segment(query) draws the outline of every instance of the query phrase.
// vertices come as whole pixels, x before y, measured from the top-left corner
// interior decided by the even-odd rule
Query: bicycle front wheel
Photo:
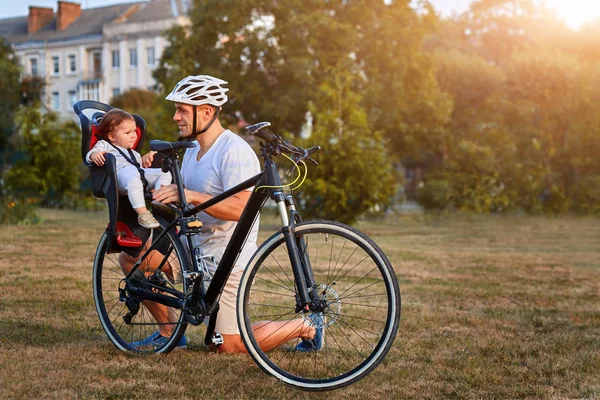
[[[111,342],[121,350],[142,353],[165,353],[185,344],[184,332],[187,326],[183,312],[176,308],[141,299],[125,289],[125,274],[122,267],[124,257],[119,253],[107,253],[107,245],[108,236],[106,231],[102,236],[98,245],[94,261],[93,276],[93,292],[97,313],[103,328]],[[159,241],[157,249],[152,251],[140,266],[136,279],[146,288],[154,292],[174,297],[184,296],[186,285],[183,271],[187,266],[187,257],[181,242],[175,232],[169,232]],[[162,228],[156,228],[153,232],[155,242]],[[164,220],[158,219],[162,226],[166,225]]]
[[[348,385],[364,377],[380,363],[388,352],[397,333],[400,316],[400,293],[396,277],[388,259],[374,242],[354,228],[338,223],[326,221],[312,221],[295,226],[295,233],[302,261],[314,275],[315,284],[309,291],[316,291],[322,307],[318,318],[311,317],[311,313],[299,308],[299,300],[286,244],[282,232],[274,234],[257,250],[241,280],[238,297],[238,321],[242,338],[250,355],[263,370],[290,385],[310,391],[331,390]],[[303,351],[302,338],[316,329],[321,329],[323,347],[317,351]]]

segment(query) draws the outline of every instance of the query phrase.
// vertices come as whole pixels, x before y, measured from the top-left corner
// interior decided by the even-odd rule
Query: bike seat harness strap
[[[132,150],[128,148],[129,157],[118,147],[114,145],[115,144],[109,142],[128,162],[136,167],[140,175],[141,180],[143,185],[144,191],[146,191],[148,184],[148,182],[145,177],[144,171],[140,164],[138,163]]]

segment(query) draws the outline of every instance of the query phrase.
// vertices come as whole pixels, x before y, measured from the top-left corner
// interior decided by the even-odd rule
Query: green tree
[[[359,113],[364,113],[364,129],[375,133],[372,139],[385,139],[394,160],[409,156],[419,157],[428,152],[441,153],[450,119],[451,99],[439,88],[431,56],[420,49],[425,35],[435,27],[436,16],[426,2],[420,2],[418,13],[407,0],[391,1],[298,0],[278,1],[251,0],[243,2],[204,0],[193,3],[190,27],[176,27],[167,33],[169,44],[154,75],[164,95],[183,77],[192,74],[211,74],[230,82],[230,103],[224,107],[222,115],[232,124],[241,116],[248,122],[270,121],[278,133],[290,136],[300,135],[308,110],[315,116],[315,132],[328,132],[318,125],[326,123],[323,95],[324,88],[332,84],[331,70],[339,77],[349,75],[358,100],[353,101]],[[172,105],[163,102],[161,119],[172,117]],[[356,152],[352,161],[360,165],[369,152]],[[340,208],[347,202],[341,196],[329,196],[340,201]],[[368,209],[372,200],[357,202]]]
[[[430,54],[423,50],[423,41],[437,29],[437,21],[433,9],[425,1],[416,11],[410,1],[384,1],[378,2],[360,1],[358,6],[348,8],[350,27],[356,30],[356,59],[361,67],[360,74],[364,76],[364,101],[370,124],[374,129],[382,132],[389,141],[389,145],[396,160],[431,160],[431,155],[438,155],[443,152],[448,132],[447,127],[450,121],[453,100],[439,86],[434,62]]]
[[[303,204],[302,210],[309,217],[329,219],[347,223],[351,223],[367,210],[378,206],[383,207],[388,204],[396,189],[395,178],[392,170],[383,136],[369,127],[366,113],[361,107],[361,96],[354,88],[353,75],[347,72],[346,68],[331,69],[330,79],[321,85],[318,90],[319,100],[311,107],[316,123],[308,142],[321,144],[322,148],[319,167],[310,169],[310,177],[301,189],[300,198]]]
[[[432,52],[437,66],[437,75],[440,85],[453,98],[453,107],[448,137],[444,144],[444,159],[428,171],[425,181],[419,189],[419,198],[431,208],[444,208],[449,206],[480,212],[499,211],[514,208],[517,201],[516,194],[510,184],[514,181],[514,165],[515,151],[510,134],[504,125],[502,111],[505,106],[504,98],[506,77],[503,70],[497,65],[488,62],[481,57],[462,50],[441,47]]]
[[[511,129],[515,134],[515,142],[523,159],[535,162],[534,169],[542,174],[533,180],[542,193],[543,207],[555,211],[561,211],[569,208],[580,167],[581,156],[589,153],[589,148],[598,149],[598,139],[594,140],[589,136],[589,132],[597,132],[597,126],[587,124],[585,114],[590,111],[590,77],[583,64],[573,57],[560,52],[540,51],[514,54],[509,68],[508,95],[512,106],[509,111]]]
[[[60,207],[72,204],[79,196],[79,189],[84,177],[84,173],[80,158],[80,130],[74,122],[59,122],[55,113],[42,114],[38,108],[27,107],[21,109],[17,117],[17,124],[21,138],[20,149],[26,156],[15,163],[6,175],[6,185],[9,191],[19,198],[32,196],[40,199],[42,205]]]
[[[591,210],[595,199],[600,199],[593,186],[600,171],[593,155],[598,148],[598,117],[594,109],[598,99],[596,84],[598,77],[596,66],[597,53],[588,46],[594,42],[592,28],[576,34],[550,12],[534,1],[524,0],[481,0],[473,2],[468,12],[458,18],[442,23],[438,32],[427,39],[427,48],[433,52],[440,86],[452,97],[453,107],[443,161],[426,173],[421,195],[432,204],[436,202],[477,211],[494,211],[517,208],[533,211]]]
[[[186,75],[204,73],[226,78],[230,84],[230,105],[224,109],[224,115],[232,122],[241,113],[247,121],[269,120],[279,132],[299,133],[309,104],[315,102],[319,86],[325,81],[328,68],[336,67],[340,60],[351,59],[361,67],[350,72],[362,78],[363,83],[355,88],[365,92],[363,100],[368,111],[369,121],[376,129],[389,133],[393,143],[402,133],[428,130],[427,140],[432,137],[432,133],[447,121],[449,109],[446,96],[439,90],[430,58],[420,50],[424,35],[435,26],[432,8],[425,16],[419,16],[407,1],[357,1],[291,0],[286,2],[254,0],[242,2],[206,0],[195,2],[191,15],[192,22],[189,28],[179,27],[172,29],[167,35],[170,45],[154,75],[164,92],[170,91],[177,81]],[[399,150],[404,151],[402,140],[398,140]],[[402,132],[398,133],[401,126],[407,126]]]
[[[559,21],[551,9],[546,8],[543,3],[532,0],[477,0],[472,2],[469,10],[461,16],[466,37],[472,44],[472,49],[488,60],[500,63],[510,59],[513,53],[543,48],[566,49],[571,46],[571,40],[574,34],[563,22]]]
[[[15,131],[15,114],[19,106],[19,79],[20,71],[17,59],[9,43],[2,37],[0,37],[0,77],[0,97],[2,101],[0,105],[0,179],[2,176],[2,172],[6,163],[8,154],[10,154],[12,145],[10,140]],[[0,196],[2,196],[2,190],[0,190]]]

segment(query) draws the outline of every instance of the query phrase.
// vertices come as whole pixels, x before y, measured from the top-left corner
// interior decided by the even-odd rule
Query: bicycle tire
[[[109,339],[120,350],[132,352],[149,354],[154,353],[167,353],[176,348],[183,336],[187,327],[187,323],[181,310],[172,307],[162,306],[146,301],[139,303],[139,311],[131,319],[129,323],[124,318],[129,311],[126,302],[119,290],[124,286],[124,274],[119,263],[119,253],[106,253],[108,236],[105,231],[99,242],[94,260],[93,273],[93,293],[97,313],[103,328]],[[148,258],[153,259],[154,267],[158,268],[162,259],[166,258],[172,266],[179,265],[178,270],[173,272],[177,280],[170,279],[162,270],[156,275],[153,281],[184,293],[187,287],[183,271],[187,269],[188,263],[187,254],[177,234],[169,231],[161,240],[158,247],[162,252],[157,251]],[[162,324],[164,331],[170,331],[170,335],[161,335],[167,339],[162,339],[157,343],[144,343],[143,341],[160,330]],[[155,313],[167,313],[171,314],[170,322],[162,323],[157,322],[148,307],[153,308]],[[164,219],[156,217],[162,227],[154,229],[153,235],[156,239],[159,233],[166,224]],[[135,301],[135,296],[127,292],[126,297]],[[146,267],[147,276],[153,269]]]
[[[379,247],[364,234],[349,226],[329,221],[311,221],[295,226],[296,240],[304,239],[319,295],[327,304],[323,313],[324,346],[320,351],[301,353],[295,350],[301,338],[282,337],[275,350],[262,351],[259,341],[274,340],[278,334],[272,321],[280,321],[278,325],[303,324],[300,330],[314,324],[308,322],[306,313],[296,310],[297,293],[283,232],[275,233],[261,245],[252,258],[240,282],[237,311],[241,336],[250,355],[264,371],[289,385],[308,391],[320,391],[337,389],[355,382],[368,374],[381,362],[392,346],[399,326],[401,306],[399,286],[391,264]],[[272,333],[266,330],[258,332],[270,325]]]

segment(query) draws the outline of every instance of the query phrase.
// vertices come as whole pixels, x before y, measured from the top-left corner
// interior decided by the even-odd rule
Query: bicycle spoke
[[[387,297],[388,294],[386,293],[376,293],[374,294],[370,294],[355,296],[344,296],[343,298],[344,300],[349,299],[372,297],[376,297],[383,296]]]
[[[333,271],[335,271],[336,270],[340,260],[345,248],[347,241],[345,240],[339,253],[338,257],[334,266]],[[327,282],[330,283],[334,280],[332,278],[329,273],[329,271],[327,277]]]
[[[287,287],[276,284],[269,280],[262,277],[257,277],[256,279],[264,282],[267,284],[269,284],[283,289],[287,291],[294,292],[291,290]]]
[[[292,283],[292,287],[282,280],[272,271],[265,264],[265,269],[272,275],[288,289],[291,292],[295,291],[292,289],[293,285],[293,283]],[[281,266],[277,261],[274,256],[273,258],[277,264],[288,280],[291,284],[292,281],[289,281],[290,278],[287,275]],[[283,287],[281,286],[280,286],[278,287]]]
[[[357,329],[373,335],[378,335],[378,333],[372,331],[366,330],[368,329],[358,327],[348,323],[342,318],[341,318],[337,321],[339,321],[343,324],[350,329],[361,339],[368,345],[370,345],[370,341],[369,343],[362,335],[357,332]]]
[[[283,318],[293,314],[297,314],[293,311],[287,313],[279,315],[280,316],[276,319],[272,320],[264,325],[258,328],[254,329],[255,332],[259,330],[273,322],[276,322],[282,319]],[[262,318],[262,316],[259,316],[257,317]]]
[[[274,293],[271,291],[262,290],[256,289],[252,289],[256,292],[259,293],[263,293],[274,294],[280,296],[294,298],[295,296],[296,295],[292,295],[280,293]]]
[[[271,254],[272,257],[279,267],[279,269],[283,272],[287,279],[290,284],[289,286],[286,282],[284,282],[276,275],[270,271],[274,276],[278,279],[286,286],[292,291],[295,291],[290,287],[293,287],[293,280],[289,278],[289,277],[275,257]]]
[[[366,274],[356,282],[350,287],[340,294],[340,297],[344,296],[348,291],[361,282],[372,272],[376,269],[378,268],[376,267],[373,268],[373,269]],[[381,280],[379,280],[366,287],[360,290],[363,290],[371,286],[379,283],[383,281]],[[358,292],[359,291],[356,291],[351,294],[354,294]]]

